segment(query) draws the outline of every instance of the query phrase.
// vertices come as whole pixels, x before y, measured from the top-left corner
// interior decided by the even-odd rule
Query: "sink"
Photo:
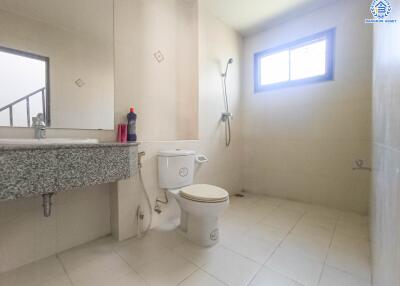
[[[96,144],[100,142],[96,139],[76,139],[56,138],[47,138],[43,139],[0,139],[0,145],[21,145],[52,144]]]
[[[87,139],[82,140],[76,139],[50,138],[48,139],[0,139],[0,201],[12,200],[76,189],[79,190],[83,187],[92,185],[112,183],[129,178],[136,174],[138,170],[138,143],[129,144],[113,143],[99,143],[95,140]]]

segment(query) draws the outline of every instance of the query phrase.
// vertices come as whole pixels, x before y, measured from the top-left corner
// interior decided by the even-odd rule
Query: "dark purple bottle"
[[[135,142],[137,141],[136,128],[136,122],[137,116],[135,112],[134,114],[134,108],[132,107],[131,106],[130,111],[127,115],[128,123],[128,132],[127,141],[130,142]]]

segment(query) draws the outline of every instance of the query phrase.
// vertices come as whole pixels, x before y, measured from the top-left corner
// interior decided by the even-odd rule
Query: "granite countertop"
[[[67,149],[86,148],[90,148],[113,147],[132,147],[137,146],[141,143],[135,142],[129,143],[107,142],[102,142],[98,143],[53,143],[45,144],[47,143],[39,144],[11,144],[0,144],[0,152],[3,151],[27,150],[40,150],[49,149],[53,150],[58,149]]]
[[[38,195],[59,192],[99,184],[111,183],[132,177],[138,170],[137,155],[138,143],[99,143],[91,142],[39,143],[27,141],[22,143],[10,144],[0,144],[0,201],[19,199]]]

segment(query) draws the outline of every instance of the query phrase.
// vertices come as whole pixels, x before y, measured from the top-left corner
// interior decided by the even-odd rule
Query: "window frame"
[[[45,113],[46,111],[45,122],[47,127],[51,126],[50,100],[50,58],[45,56],[43,56],[29,52],[19,50],[3,46],[0,46],[0,51],[2,52],[33,59],[40,60],[44,62],[45,62],[46,74],[46,92]],[[30,128],[29,126],[25,128]]]
[[[254,54],[254,93],[258,93],[268,91],[285,88],[321,82],[334,80],[335,64],[335,50],[336,28],[332,28],[297,40],[292,42],[269,49],[258,52]],[[323,75],[305,78],[306,79],[292,80],[290,78],[291,60],[290,55],[290,51],[299,48],[300,48],[322,40],[326,40],[326,73]],[[285,50],[289,50],[289,79],[288,81],[265,85],[261,85],[261,59],[270,55],[285,51]]]

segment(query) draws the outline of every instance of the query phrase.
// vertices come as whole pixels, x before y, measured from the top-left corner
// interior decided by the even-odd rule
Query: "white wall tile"
[[[362,9],[366,4],[363,0],[349,1],[339,0],[330,5],[293,19],[255,35],[247,37],[244,42],[243,98],[244,188],[250,191],[267,194],[364,213],[368,213],[369,183],[369,175],[352,172],[353,160],[359,158],[371,162],[370,148],[372,55],[372,27],[364,24],[368,8]],[[337,28],[335,81],[288,88],[256,94],[253,93],[253,57],[255,52],[275,47],[333,27]]]

